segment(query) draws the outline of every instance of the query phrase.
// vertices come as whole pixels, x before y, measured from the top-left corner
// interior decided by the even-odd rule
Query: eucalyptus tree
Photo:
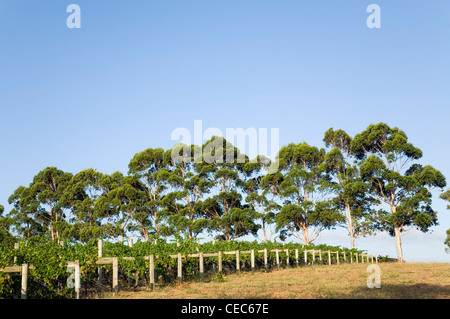
[[[164,150],[160,148],[153,149],[149,148],[137,154],[131,159],[129,166],[129,174],[134,175],[141,183],[145,187],[146,199],[143,206],[143,209],[140,213],[140,219],[149,227],[151,227],[151,233],[158,239],[161,235],[161,227],[163,227],[164,215],[164,204],[162,201],[163,197],[170,191],[167,182],[169,176],[169,172],[165,166],[164,155]]]
[[[343,224],[347,230],[350,236],[351,248],[355,248],[355,238],[365,236],[372,233],[373,223],[370,207],[374,202],[367,194],[368,188],[368,184],[363,182],[359,175],[359,171],[355,158],[351,152],[351,143],[352,139],[344,130],[334,130],[331,128],[326,132],[323,140],[327,148],[330,148],[325,157],[327,170],[333,178],[333,191],[336,196],[333,200],[337,208],[346,213],[346,220]]]
[[[120,183],[121,174],[117,172],[110,176],[99,172],[92,168],[86,169],[74,175],[64,194],[64,206],[71,210],[71,224],[65,231],[65,236],[69,237],[85,242],[91,239],[97,239],[105,237],[115,237],[115,217],[119,212],[113,207],[108,199],[108,193]]]
[[[283,202],[283,206],[280,211],[275,217],[275,221],[277,226],[276,230],[280,232],[280,238],[284,239],[287,236],[293,236],[303,240],[307,245],[315,240],[322,231],[334,227],[338,222],[342,222],[344,218],[334,206],[330,198],[331,188],[330,179],[327,175],[325,161],[325,150],[309,145],[305,143],[297,144],[292,143],[281,148],[278,155],[279,166],[283,175],[283,180],[279,187],[280,198]]]
[[[201,160],[195,159],[195,169],[198,173],[199,177],[215,185],[211,190],[211,195],[203,201],[202,209],[206,214],[209,220],[208,230],[211,232],[218,232],[218,238],[224,240],[232,240],[248,234],[252,234],[256,236],[259,226],[255,223],[256,213],[243,203],[241,191],[245,177],[243,172],[243,168],[246,162],[248,162],[248,157],[231,144],[222,137],[215,136],[202,145]]]
[[[395,236],[398,261],[403,262],[401,238],[408,230],[417,229],[426,233],[430,227],[437,224],[437,213],[431,208],[432,198],[431,189],[445,187],[446,183],[444,175],[439,171],[430,166],[423,166],[417,162],[423,155],[421,150],[409,142],[406,134],[396,127],[392,128],[383,123],[369,125],[366,130],[356,135],[351,142],[351,150],[361,162],[360,167],[360,173],[363,180],[369,184],[369,195],[379,201],[386,209],[379,209],[377,216],[377,227],[381,230],[388,231],[391,236]]]
[[[447,237],[445,241],[444,242],[445,245],[447,245],[446,252],[449,253],[450,253],[450,229],[449,229],[445,232],[447,233]],[[450,202],[450,189],[448,189],[448,190],[440,195],[440,198]],[[450,209],[450,205],[447,205],[447,209]]]
[[[6,246],[7,245],[11,246],[15,240],[15,236],[11,233],[11,227],[13,220],[7,216],[3,216],[4,210],[4,206],[0,205],[0,242],[1,244]]]
[[[104,209],[103,211],[108,212],[109,210],[112,214],[105,214],[110,218],[111,224],[115,224],[114,230],[114,234],[121,237],[121,241],[123,242],[126,236],[133,232],[137,232],[143,237],[145,241],[149,241],[151,233],[151,221],[145,210],[145,203],[147,199],[145,186],[141,182],[136,176],[130,175],[132,176],[121,176],[105,197],[105,204],[110,206],[110,209]]]
[[[19,186],[9,198],[8,202],[14,206],[9,215],[14,219],[14,225],[17,232],[22,236],[27,238],[40,233],[48,233],[52,240],[60,238],[60,233],[67,224],[66,216],[62,199],[64,193],[73,175],[53,167],[47,167],[36,175],[29,187]]]
[[[271,239],[268,233],[270,227],[275,221],[275,214],[280,209],[280,205],[274,200],[275,194],[269,186],[274,179],[281,176],[280,172],[276,173],[268,174],[271,164],[271,160],[263,156],[257,156],[256,160],[246,163],[243,167],[243,171],[246,177],[243,186],[243,191],[246,196],[245,201],[254,212],[256,212],[256,217],[260,222],[260,228],[263,233],[264,243]],[[275,180],[279,183],[279,179]]]
[[[35,202],[31,200],[31,189],[20,185],[8,199],[9,204],[13,204],[13,209],[6,215],[11,221],[11,227],[12,231],[22,238],[27,239],[47,232],[47,225],[43,223],[46,221],[37,213],[37,206]]]
[[[164,197],[163,201],[167,211],[167,220],[172,234],[185,234],[185,237],[191,240],[195,238],[205,230],[209,225],[207,216],[202,209],[203,200],[207,195],[213,186],[213,182],[203,178],[200,175],[195,169],[195,156],[200,147],[193,145],[189,145],[178,144],[165,153],[165,161],[167,169],[170,173],[167,182],[171,191]]]

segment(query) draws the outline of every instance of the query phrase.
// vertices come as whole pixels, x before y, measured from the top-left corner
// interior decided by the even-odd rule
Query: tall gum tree
[[[12,219],[8,217],[3,215],[4,211],[4,206],[0,205],[0,243],[5,246],[8,245],[8,246],[12,246],[12,245],[15,240],[14,236],[11,232],[10,228],[12,224],[13,220]]]
[[[409,142],[405,133],[397,128],[390,128],[386,123],[370,124],[363,132],[356,134],[351,143],[351,148],[357,158],[361,160],[360,167],[361,178],[369,184],[369,194],[388,209],[379,209],[377,219],[378,229],[388,231],[390,235],[395,237],[398,261],[403,262],[401,237],[413,228],[426,233],[430,227],[437,224],[437,213],[431,208],[431,188],[444,188],[446,184],[444,174],[430,166],[423,166],[417,162],[423,155],[421,150]]]
[[[15,226],[19,233],[25,237],[33,236],[38,233],[47,232],[52,240],[59,240],[60,236],[60,231],[66,222],[66,217],[62,198],[72,177],[72,173],[67,173],[54,167],[47,167],[36,175],[29,187],[19,186],[9,199],[9,203],[14,206],[9,215],[15,220]]]
[[[208,228],[210,232],[218,232],[218,239],[227,240],[232,240],[248,234],[252,234],[256,236],[259,226],[255,223],[256,213],[249,207],[243,204],[241,191],[244,184],[245,176],[243,168],[248,159],[246,155],[242,153],[230,143],[226,141],[224,137],[213,136],[211,139],[202,145],[202,157],[201,161],[196,161],[196,169],[200,177],[214,184],[211,190],[210,196],[203,201],[202,209],[207,215],[210,220]]]
[[[106,198],[108,193],[112,187],[110,184],[111,180],[108,176],[99,172],[94,169],[90,168],[81,171],[73,176],[64,194],[64,205],[71,210],[73,223],[65,232],[67,237],[71,237],[87,243],[90,239],[98,239],[104,237],[111,225],[105,224],[104,219],[111,209],[109,202]]]
[[[148,215],[144,213],[144,205],[146,198],[145,186],[133,175],[118,178],[115,187],[112,187],[105,198],[105,206],[110,206],[111,214],[105,214],[110,221],[110,224],[114,224],[114,235],[120,236],[122,243],[129,232],[137,232],[142,236],[145,241],[149,242],[149,233],[148,229],[151,224],[148,219]]]
[[[208,220],[206,215],[202,208],[203,200],[210,191],[213,183],[201,177],[199,173],[195,170],[195,154],[199,147],[194,145],[189,146],[180,143],[176,145],[170,150],[166,151],[165,156],[166,166],[170,173],[167,180],[171,191],[165,197],[163,201],[167,211],[167,220],[171,230],[171,234],[177,234],[184,233],[187,238],[191,240],[195,238],[207,228],[208,224]]]
[[[334,227],[338,222],[342,222],[344,218],[332,204],[330,197],[331,189],[330,179],[326,173],[325,156],[325,150],[309,145],[306,142],[298,144],[292,143],[281,148],[278,155],[279,166],[283,175],[283,180],[279,187],[280,200],[283,202],[283,206],[279,212],[275,215],[276,230],[281,231],[280,238],[284,238],[291,235],[300,239],[307,245],[316,239],[323,230]]]
[[[163,225],[164,213],[164,206],[162,201],[163,197],[167,194],[169,189],[167,184],[168,172],[165,166],[164,157],[164,150],[160,148],[153,149],[149,148],[137,154],[131,159],[129,166],[129,173],[137,177],[145,188],[147,199],[145,203],[145,210],[148,216],[148,220],[152,222],[153,231],[152,232],[156,238],[160,238],[160,229]]]
[[[449,253],[450,253],[450,229],[449,229],[445,232],[447,233],[447,237],[445,241],[444,242],[445,245],[447,245],[446,252]],[[450,189],[448,189],[448,190],[440,195],[440,198],[450,202]],[[450,209],[450,205],[447,205],[447,209]]]
[[[277,172],[272,174],[267,174],[271,166],[271,160],[264,156],[259,156],[254,160],[244,165],[243,170],[246,176],[246,180],[243,186],[243,191],[246,196],[245,201],[256,214],[257,218],[260,222],[260,229],[262,230],[264,242],[270,240],[274,233],[271,229],[271,225],[275,222],[275,214],[280,210],[280,205],[276,203],[274,199],[276,194],[271,187],[273,182],[279,185],[281,177],[281,173]]]
[[[343,224],[348,231],[350,238],[351,248],[355,248],[355,239],[370,234],[372,226],[370,210],[370,206],[373,202],[366,193],[369,186],[360,179],[358,167],[355,163],[355,159],[351,151],[351,143],[352,139],[344,130],[334,130],[331,127],[325,134],[324,141],[327,148],[331,148],[327,153],[325,158],[327,170],[333,178],[334,183],[333,188],[335,195],[334,202],[339,210],[345,211],[346,215],[346,222]]]

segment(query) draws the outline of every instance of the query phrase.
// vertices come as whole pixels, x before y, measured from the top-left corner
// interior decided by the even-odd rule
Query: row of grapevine
[[[273,268],[276,264],[274,249],[283,249],[280,253],[282,261],[285,265],[286,257],[284,249],[289,250],[289,257],[291,261],[295,260],[295,250],[301,253],[305,250],[315,249],[324,251],[328,250],[346,252],[348,257],[352,253],[363,254],[361,250],[343,248],[334,246],[320,245],[304,245],[293,243],[285,243],[269,242],[265,243],[238,241],[198,243],[194,241],[188,240],[177,243],[160,240],[154,243],[144,242],[137,242],[131,247],[121,243],[103,242],[103,257],[118,257],[121,289],[138,289],[149,285],[149,260],[143,257],[151,255],[158,256],[155,260],[155,269],[158,280],[158,285],[166,285],[176,280],[178,260],[169,256],[180,253],[184,256],[201,252],[205,253],[255,250],[256,269],[264,269],[263,255],[257,252],[265,249],[269,252],[267,257],[269,266]],[[20,265],[26,263],[35,267],[29,271],[28,298],[73,298],[75,292],[68,283],[70,279],[71,273],[67,266],[67,262],[79,260],[81,269],[81,283],[84,296],[94,296],[97,292],[98,284],[99,266],[94,263],[98,260],[98,249],[96,241],[91,241],[86,244],[71,242],[58,243],[54,241],[36,238],[21,243],[17,249],[0,245],[0,269],[15,264]],[[0,298],[17,298],[20,291],[20,276],[0,273]],[[199,280],[199,258],[183,258],[183,277],[187,280]],[[207,277],[211,279],[217,274],[218,257],[209,257],[204,259],[204,267]],[[102,265],[103,290],[112,289],[112,265]],[[236,260],[234,255],[223,254],[222,263],[224,273],[234,272],[236,268]],[[250,254],[242,254],[240,258],[241,270],[250,270]],[[324,263],[328,263],[328,256],[324,255]],[[131,260],[122,257],[135,257]],[[343,261],[342,253],[339,261]]]

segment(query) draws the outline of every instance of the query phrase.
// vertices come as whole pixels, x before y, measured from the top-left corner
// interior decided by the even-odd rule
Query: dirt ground
[[[260,272],[244,272],[238,275],[234,274],[223,276],[223,280],[215,280],[207,282],[192,282],[170,285],[162,287],[157,286],[154,291],[149,291],[144,288],[136,292],[122,291],[115,296],[105,294],[102,298],[133,299],[264,299],[319,299],[328,298],[387,299],[450,299],[450,264],[444,263],[400,263],[378,263],[381,288],[368,288],[368,277],[375,274],[367,271],[368,264],[321,265],[275,270],[268,273]]]

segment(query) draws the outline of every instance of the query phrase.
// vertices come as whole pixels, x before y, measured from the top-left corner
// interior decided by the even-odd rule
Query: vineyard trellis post
[[[239,250],[236,250],[236,273],[239,274],[240,274],[240,267],[239,254]]]
[[[100,267],[97,268],[98,272],[98,291],[101,291],[102,289],[103,269]],[[103,247],[103,243],[101,239],[99,239],[98,242],[98,259],[102,258]]]
[[[24,264],[22,264],[22,268],[21,273],[22,276],[21,281],[21,299],[27,299],[27,290],[28,272],[28,264],[26,263]]]
[[[251,271],[254,272],[255,270],[255,252],[253,248],[251,251]]]
[[[285,249],[286,257],[286,264],[288,267],[290,263],[289,262],[289,250],[287,249]]]
[[[276,256],[276,262],[277,268],[278,270],[280,265],[279,256],[279,250],[277,249],[275,250]]]
[[[19,243],[15,243],[14,245],[14,249],[15,251],[19,250]],[[16,252],[14,254],[14,266],[16,266],[17,259]]]
[[[180,284],[182,281],[182,257],[181,253],[178,253],[177,256],[178,261],[177,274],[177,280]]]
[[[77,259],[74,263],[75,272],[74,276],[75,282],[75,291],[76,299],[79,299],[80,297],[81,279],[80,267],[80,263]]]
[[[155,287],[155,269],[154,256],[153,254],[149,256],[149,277],[150,283],[149,281],[150,286],[150,290],[152,290],[153,291]]]
[[[222,251],[219,251],[218,254],[218,272],[221,273],[222,273]]]
[[[328,250],[328,264],[331,265],[331,252],[332,251]]]
[[[264,262],[265,272],[268,272],[268,257],[267,248],[264,248]]]
[[[114,257],[112,258],[113,272],[113,291],[114,295],[118,293],[118,257]]]
[[[204,259],[203,252],[199,252],[199,263],[200,279],[202,281],[204,281]]]

